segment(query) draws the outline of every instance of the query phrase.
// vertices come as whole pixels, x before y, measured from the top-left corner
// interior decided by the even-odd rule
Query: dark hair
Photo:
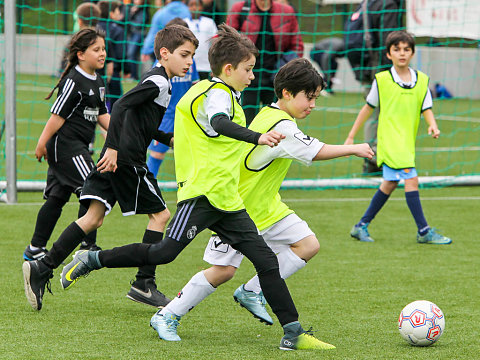
[[[74,67],[79,64],[77,54],[79,52],[85,52],[88,48],[90,46],[96,42],[97,38],[102,37],[100,38],[105,39],[104,33],[99,30],[90,28],[86,28],[79,31],[73,35],[69,44],[68,49],[69,50],[66,59],[68,63],[66,68],[62,74],[59,81],[45,99],[46,100],[50,99],[53,94],[55,90],[63,79],[70,71]]]
[[[79,19],[87,26],[91,27],[95,27],[96,26],[101,15],[101,12],[99,8],[96,4],[90,2],[86,2],[79,5],[76,9],[76,15],[77,13]]]
[[[277,73],[274,80],[274,88],[276,96],[280,99],[283,97],[282,92],[284,88],[294,96],[303,91],[304,91],[308,98],[315,95],[319,87],[324,90],[325,86],[325,82],[323,78],[306,58],[296,58],[281,67]]]
[[[165,26],[166,27],[170,26],[171,25],[178,25],[183,26],[188,28],[189,27],[187,23],[187,22],[182,19],[178,17],[176,17],[168,22]]]
[[[123,6],[121,2],[117,1],[103,0],[105,1],[99,1],[97,5],[99,8],[101,13],[100,17],[103,19],[108,19],[109,17],[110,12],[114,12],[119,7],[121,11],[122,6]]]
[[[208,58],[213,75],[217,76],[221,74],[223,66],[226,64],[232,64],[235,70],[240,63],[249,59],[251,55],[258,56],[259,52],[252,41],[247,37],[236,30],[234,28],[223,23],[224,24],[219,25],[217,35],[213,37],[212,43],[208,53]]]
[[[415,52],[415,41],[413,35],[405,31],[394,31],[390,33],[389,33],[385,41],[385,45],[386,47],[387,53],[390,53],[390,49],[392,45],[393,46],[397,45],[401,42],[403,42],[407,43],[410,48],[411,48],[413,53]]]
[[[154,43],[154,49],[155,57],[160,61],[160,49],[164,47],[167,48],[170,53],[172,53],[180,46],[186,42],[190,42],[197,48],[199,43],[197,39],[190,29],[181,25],[174,24],[166,27],[158,32],[156,35]]]

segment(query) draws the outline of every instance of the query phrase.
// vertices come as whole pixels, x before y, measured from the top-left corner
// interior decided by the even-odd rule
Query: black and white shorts
[[[44,191],[44,197],[45,199],[52,196],[68,201],[72,193],[76,194],[77,198],[80,194],[84,182],[88,175],[94,167],[94,163],[89,153],[84,153],[68,158],[62,159],[55,161],[49,161],[49,167],[47,173],[47,180],[46,187]]]
[[[119,203],[123,216],[138,214],[154,214],[162,211],[166,209],[166,205],[154,176],[146,167],[130,165],[118,165],[117,170],[113,173],[111,172],[101,173],[95,169],[88,176],[83,187],[80,197],[80,201],[85,203],[86,207],[92,199],[102,202],[106,207],[106,215],[110,212],[117,201]]]
[[[205,196],[201,196],[197,198],[187,200],[178,204],[176,212],[172,218],[165,232],[167,237],[185,244],[189,243],[202,231],[207,228],[219,234],[224,242],[233,245],[240,242],[250,241],[254,242],[263,240],[259,234],[255,225],[245,210],[234,212],[226,212],[213,207]]]

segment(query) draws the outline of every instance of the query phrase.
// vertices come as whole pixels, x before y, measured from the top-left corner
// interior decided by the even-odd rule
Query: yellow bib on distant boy
[[[379,117],[377,135],[377,162],[378,166],[385,164],[394,169],[402,169],[415,167],[415,142],[421,115],[423,102],[427,93],[429,79],[427,75],[417,70],[417,82],[413,88],[404,88],[394,82],[391,72],[388,70],[375,74],[378,88],[380,112]]]
[[[242,107],[236,101],[231,89],[222,83],[203,80],[192,87],[179,101],[176,108],[174,131],[174,143],[175,167],[178,189],[177,198],[179,202],[205,195],[214,207],[220,210],[230,212],[244,209],[243,202],[238,192],[238,186],[240,174],[241,155],[246,143],[221,135],[208,135],[204,127],[196,118],[199,106],[204,102],[206,95],[212,88],[221,89],[230,94],[232,103],[232,113],[229,114],[232,121],[242,126],[247,125]]]
[[[281,197],[278,192],[291,164],[292,159],[278,158],[262,168],[258,169],[254,168],[251,164],[251,160],[262,147],[258,145],[252,145],[248,144],[240,170],[240,185],[239,190],[247,211],[259,230],[264,230],[293,212],[288,206],[281,201]],[[254,119],[248,128],[256,132],[265,133],[269,131],[279,122],[283,120],[287,120],[295,122],[295,120],[282,110],[270,107],[264,107]]]

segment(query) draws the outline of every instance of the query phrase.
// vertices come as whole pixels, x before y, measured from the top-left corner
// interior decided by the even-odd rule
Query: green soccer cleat
[[[85,250],[81,250],[76,252],[74,256],[72,261],[64,267],[61,273],[61,277],[60,281],[62,286],[64,290],[67,290],[77,282],[81,276],[85,277],[93,270],[98,269],[101,267],[98,260],[98,252],[89,251]]]
[[[179,324],[180,317],[168,312],[164,314],[161,314],[161,310],[158,310],[152,317],[150,322],[150,326],[158,332],[159,338],[168,341],[181,341],[181,339],[177,333],[177,328]]]
[[[368,224],[364,224],[360,226],[354,225],[350,233],[351,237],[352,237],[362,242],[374,242],[373,237],[372,239],[368,231]]]
[[[243,307],[249,311],[253,316],[263,322],[267,325],[273,325],[273,320],[266,310],[266,300],[261,291],[259,295],[252,291],[245,290],[244,285],[242,285],[236,289],[233,295],[235,301],[239,303]]]
[[[328,350],[335,349],[335,346],[321,341],[313,336],[311,330],[308,330],[293,338],[288,338],[285,336],[282,338],[279,349],[283,350]]]
[[[426,234],[422,236],[418,233],[417,234],[417,242],[423,244],[424,244],[447,245],[452,243],[451,239],[438,233],[435,228],[430,228]]]

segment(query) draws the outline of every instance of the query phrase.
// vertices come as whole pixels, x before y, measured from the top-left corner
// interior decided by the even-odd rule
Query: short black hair
[[[390,33],[389,33],[385,41],[385,44],[387,53],[390,53],[390,48],[397,45],[401,42],[407,43],[410,48],[411,48],[413,53],[415,52],[415,40],[412,34],[409,33],[405,31],[394,31]]]
[[[155,56],[159,61],[160,57],[160,48],[167,48],[170,53],[173,53],[178,47],[182,45],[186,42],[190,42],[197,48],[199,43],[198,40],[189,28],[181,25],[174,24],[167,26],[161,30],[157,33],[154,42],[154,52]]]
[[[296,58],[283,65],[277,73],[274,79],[274,88],[276,96],[280,99],[283,98],[282,90],[285,89],[295,96],[303,90],[308,97],[314,96],[320,86],[321,90],[325,88],[325,82],[323,78],[313,66],[310,61],[304,58]]]
[[[252,41],[247,37],[236,30],[232,27],[224,23],[219,25],[217,35],[213,37],[213,41],[208,53],[208,58],[213,75],[218,76],[221,74],[223,66],[230,63],[236,69],[239,64],[244,61],[247,61],[252,55],[256,57],[258,56],[259,52]]]

